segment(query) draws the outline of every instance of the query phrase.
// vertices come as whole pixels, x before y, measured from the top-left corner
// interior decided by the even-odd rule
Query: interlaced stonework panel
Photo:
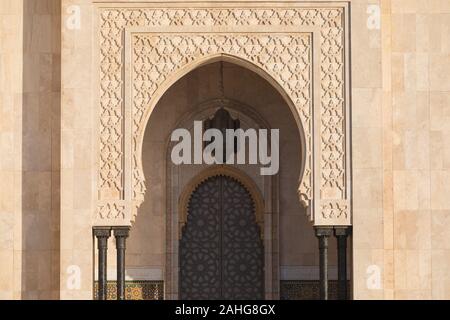
[[[320,281],[312,280],[295,280],[293,281],[281,281],[280,286],[281,291],[280,300],[320,300]],[[329,283],[329,300],[339,300],[338,295],[338,282],[332,279]],[[348,282],[348,288],[350,293],[350,282]]]
[[[161,281],[126,281],[125,286],[125,300],[164,300],[164,283]],[[117,281],[108,281],[107,286],[107,300],[117,300]],[[98,293],[98,283],[96,280],[94,287],[94,300],[98,299],[97,295]]]
[[[311,36],[306,34],[279,35],[255,33],[215,34],[206,33],[201,35],[188,33],[184,34],[167,34],[161,35],[136,33],[132,35],[133,87],[133,150],[139,151],[137,147],[146,125],[145,113],[157,90],[169,77],[183,67],[199,59],[218,52],[226,54],[249,61],[266,71],[281,84],[294,100],[299,113],[304,116],[301,120],[306,123],[310,120],[311,112]],[[133,187],[135,199],[141,200],[145,192],[144,180],[141,169],[137,164],[140,156],[139,152],[133,152]],[[309,187],[304,191],[309,193]],[[309,186],[311,181],[304,184]]]
[[[152,108],[163,93],[161,89],[174,82],[173,77],[197,61],[211,56],[228,55],[250,63],[273,80],[288,98],[304,138],[303,162],[304,168],[299,187],[300,200],[309,210],[313,223],[317,225],[350,225],[349,146],[348,117],[346,45],[348,31],[345,26],[347,11],[346,4],[333,3],[328,6],[322,5],[308,7],[304,4],[279,7],[256,8],[234,4],[233,7],[199,8],[99,7],[99,101],[100,105],[99,170],[99,210],[95,220],[100,224],[120,224],[129,223],[135,210],[143,201],[146,189],[141,162],[141,145],[147,120]],[[105,208],[124,208],[126,219],[122,218],[122,210],[113,214],[104,214]],[[125,98],[125,91],[130,88],[130,103]],[[131,74],[128,79],[125,70],[127,62]],[[130,52],[124,52],[129,40]],[[131,127],[127,133],[127,120]],[[312,64],[321,64],[317,69]],[[131,37],[125,41],[125,34]]]

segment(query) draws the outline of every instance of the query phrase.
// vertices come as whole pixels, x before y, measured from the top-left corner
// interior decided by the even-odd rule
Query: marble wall
[[[384,250],[385,243],[384,236],[385,220],[384,216],[388,211],[383,208],[386,200],[390,193],[383,194],[383,185],[390,183],[385,181],[383,167],[385,161],[383,143],[382,81],[381,30],[376,24],[380,20],[374,15],[374,25],[369,24],[369,6],[373,5],[373,10],[381,10],[379,1],[352,1],[352,46],[351,50],[352,58],[352,152],[353,178],[353,277],[353,298],[358,299],[383,299],[385,290],[384,279],[385,281]],[[374,277],[375,285],[369,288],[368,281],[370,276]]]
[[[23,6],[22,1],[0,2],[0,141],[0,241],[0,292],[0,299],[21,299],[21,289],[20,284],[22,275],[20,262],[14,263],[16,257],[21,257],[21,238],[20,234],[21,210],[21,144],[22,90],[22,55],[23,51],[22,36]]]
[[[352,108],[353,226],[353,296],[357,299],[445,299],[450,297],[450,247],[446,238],[450,230],[450,189],[448,181],[450,177],[450,40],[450,0],[351,0]],[[0,299],[32,299],[36,298],[90,299],[92,295],[94,261],[91,229],[96,198],[98,157],[96,84],[97,43],[95,6],[93,0],[1,0],[0,5],[0,259]],[[286,266],[297,264],[299,246],[291,242],[285,249],[293,254],[283,260]],[[156,241],[155,250],[161,251],[162,242]],[[155,265],[161,265],[161,257],[157,254]],[[209,1],[209,5],[220,5],[220,1]],[[128,1],[122,0],[117,6],[127,5]],[[78,13],[80,24],[73,23]],[[307,241],[316,241],[309,235]]]
[[[382,0],[378,1],[352,1],[352,40],[353,132],[354,230],[353,244],[354,250],[354,298],[397,299],[448,299],[450,292],[448,267],[450,255],[445,237],[450,230],[448,223],[449,211],[446,157],[450,145],[446,139],[450,59],[447,33],[449,29],[449,1]],[[380,7],[381,29],[367,20],[374,15],[374,8],[371,4]],[[376,282],[379,274],[381,278],[380,285]]]
[[[447,137],[449,128],[448,114],[450,106],[450,44],[448,34],[450,26],[450,1],[396,1],[392,0],[383,2],[383,72],[385,76],[383,80],[383,108],[386,113],[385,146],[390,148],[390,156],[385,161],[385,170],[392,170],[391,177],[392,181],[390,215],[386,216],[385,224],[390,227],[393,235],[385,245],[385,253],[389,258],[389,275],[393,285],[390,294],[396,299],[448,299],[450,295],[450,254],[447,235],[450,231],[450,201],[448,200],[450,168],[447,161],[450,145]]]
[[[61,299],[91,299],[93,295],[93,255],[92,220],[95,206],[94,201],[97,197],[95,193],[96,182],[97,156],[94,147],[98,140],[96,137],[98,124],[93,122],[96,117],[94,80],[95,74],[92,66],[95,56],[92,42],[94,24],[93,17],[93,3],[89,0],[62,0],[62,68],[61,97],[62,105],[61,128],[61,235],[61,257],[60,261],[61,271],[61,278],[60,287]]]
[[[0,294],[1,298],[30,299],[59,299],[59,228],[60,116],[60,61],[61,57],[60,18],[60,2],[53,0],[28,0],[26,1],[3,1],[0,5],[1,24],[0,65],[1,114],[0,139],[1,143],[0,180],[2,185],[0,199],[1,221],[0,226],[1,242],[0,246],[1,258]]]

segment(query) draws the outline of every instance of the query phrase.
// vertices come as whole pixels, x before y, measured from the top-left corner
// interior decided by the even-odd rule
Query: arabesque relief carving
[[[139,150],[139,140],[142,136],[146,125],[146,119],[144,115],[154,96],[156,91],[172,74],[176,74],[182,67],[209,55],[219,52],[243,59],[251,62],[264,70],[280,83],[294,100],[295,106],[305,123],[310,120],[311,112],[311,36],[307,34],[278,35],[257,33],[247,34],[236,33],[228,34],[169,34],[159,35],[144,33],[137,33],[132,35],[132,68],[133,124],[133,150]],[[141,202],[145,193],[144,179],[141,169],[138,164],[140,152],[133,152],[133,183],[134,199]],[[305,196],[310,198],[310,194],[305,189]]]
[[[299,186],[299,194],[302,204],[310,208],[311,220],[316,224],[350,224],[349,168],[347,155],[349,151],[346,121],[346,66],[345,53],[346,33],[344,16],[347,8],[338,5],[331,7],[292,7],[252,8],[248,7],[194,8],[153,8],[141,7],[99,8],[100,128],[99,201],[113,204],[124,200],[128,205],[126,212],[127,219],[132,219],[134,209],[142,203],[146,189],[140,161],[140,145],[151,105],[159,88],[181,69],[200,58],[216,54],[223,54],[242,59],[258,67],[266,73],[283,89],[294,105],[304,138],[304,169]],[[179,28],[179,32],[141,32],[131,33],[131,107],[125,104],[125,32],[138,28],[151,29],[157,27]],[[131,108],[131,137],[126,137],[124,133],[126,108]],[[131,143],[131,166],[126,165],[125,143]],[[274,32],[245,32],[256,26],[273,28]],[[319,72],[314,72],[313,61],[314,50],[319,50],[319,60],[314,62],[320,64]],[[330,205],[344,212],[327,219]],[[203,31],[195,34],[183,30],[188,27],[196,27]],[[214,31],[224,27],[232,27],[239,31],[225,32]],[[295,27],[299,31],[279,32],[283,27],[290,28]],[[126,190],[126,179],[131,179],[129,185],[132,190]],[[314,210],[324,211],[315,215]],[[321,44],[317,49],[313,44]]]

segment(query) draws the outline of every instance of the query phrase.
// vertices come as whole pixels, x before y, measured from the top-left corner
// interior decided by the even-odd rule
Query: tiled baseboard
[[[280,300],[319,300],[320,296],[320,287],[319,289],[320,282],[317,280],[296,280],[292,281],[281,281],[280,286]],[[338,281],[329,281],[329,300],[337,300],[338,294],[337,290],[338,286]]]
[[[125,290],[125,294],[126,300],[164,300],[164,283],[161,281],[126,281]],[[117,300],[117,285],[116,281],[109,281],[107,287],[107,300]],[[94,288],[94,296],[97,300],[97,292],[98,282],[96,282]]]
[[[313,280],[295,280],[293,281],[281,281],[280,286],[280,296],[281,300],[319,300],[319,281]],[[164,281],[127,281],[125,291],[126,300],[164,300]],[[108,300],[116,300],[116,291],[117,285],[115,281],[110,281],[108,284],[108,291],[107,296]],[[329,281],[329,287],[330,299],[333,300],[337,299],[337,281]],[[98,283],[96,281],[95,286],[95,299],[96,297],[97,287]]]

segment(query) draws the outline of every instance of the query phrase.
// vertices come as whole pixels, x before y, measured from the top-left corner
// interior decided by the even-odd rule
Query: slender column
[[[328,238],[332,235],[333,229],[326,227],[317,227],[316,230],[316,235],[319,241],[319,256],[320,278],[320,300],[328,300],[329,296],[328,295]]]
[[[97,238],[98,248],[98,300],[107,300],[107,252],[108,240],[111,235],[111,227],[103,227],[101,228],[94,228],[94,236]]]
[[[126,243],[126,239],[128,238],[130,227],[119,227],[114,229],[114,235],[116,239],[117,257],[117,300],[125,300],[125,265]]]
[[[338,261],[338,300],[348,300],[347,279],[347,238],[350,232],[350,227],[336,227],[334,232],[337,239]]]

